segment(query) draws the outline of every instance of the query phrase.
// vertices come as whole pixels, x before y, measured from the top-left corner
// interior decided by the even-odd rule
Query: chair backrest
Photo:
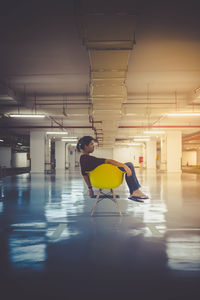
[[[123,180],[123,176],[124,172],[122,171],[117,167],[111,164],[103,164],[97,167],[93,170],[89,172],[88,171],[89,175],[92,186],[102,189],[112,189],[117,187],[122,184]]]

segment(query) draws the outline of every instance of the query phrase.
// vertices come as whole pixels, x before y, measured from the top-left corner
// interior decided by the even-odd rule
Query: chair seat
[[[93,186],[100,189],[112,189],[116,188],[122,184],[123,180],[123,174],[126,173],[122,171],[117,167],[111,164],[103,164],[97,167],[93,170],[89,172],[90,181],[92,185]]]

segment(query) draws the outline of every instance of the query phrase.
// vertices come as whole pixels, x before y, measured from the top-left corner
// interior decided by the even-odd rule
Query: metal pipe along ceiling
[[[200,140],[200,135],[199,134],[197,135],[186,138],[183,139],[183,142],[187,142],[193,140]]]
[[[164,126],[166,125],[157,126],[145,125],[147,126],[143,125],[141,126],[119,126],[119,128],[200,128],[200,126],[199,125],[195,126],[197,125],[183,125],[181,126],[182,125],[177,126],[179,125],[168,125]]]
[[[16,128],[26,129],[24,128],[31,129],[37,129],[35,128],[41,129],[45,129],[49,128],[56,129],[69,128],[73,129],[86,128],[93,129],[93,126],[1,126],[0,128],[6,128],[11,129]],[[131,128],[135,129],[144,128],[149,128],[154,129],[154,128],[158,129],[167,128],[200,128],[200,124],[199,126],[192,125],[178,126],[172,125],[171,127],[170,125],[164,126],[148,126],[143,125],[145,126],[118,126],[118,128]],[[98,123],[101,122],[100,120]],[[200,136],[197,137],[200,138]],[[190,138],[191,140],[193,139],[191,138]],[[103,134],[102,132],[101,134]],[[188,139],[189,141],[189,138]]]

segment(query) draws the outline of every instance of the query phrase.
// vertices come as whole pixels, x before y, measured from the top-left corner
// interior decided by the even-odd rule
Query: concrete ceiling
[[[200,128],[200,117],[165,117],[166,112],[200,112],[200,99],[199,95],[200,81],[200,34],[199,1],[160,1],[156,0],[138,1],[83,1],[67,0],[69,1],[5,1],[0,13],[0,127],[9,132],[14,132],[24,134],[29,132],[32,127],[55,127],[60,126],[69,127],[69,133],[73,135],[91,134],[103,132],[105,136],[112,124],[114,139],[131,138],[135,135],[142,135],[145,127],[157,126],[166,131],[171,130],[181,130],[184,138],[198,135]],[[104,40],[111,41],[121,40],[123,35],[125,41],[133,41],[132,50],[127,46],[129,52],[127,64],[127,70],[121,68],[121,78],[127,93],[120,103],[120,110],[117,100],[111,102],[109,97],[104,96],[102,101],[94,104],[95,95],[91,94],[91,83],[96,74],[91,70],[94,60],[91,56],[91,40],[86,38],[96,36],[96,41]],[[46,113],[47,117],[42,120],[14,120],[5,116],[11,112],[40,113]],[[100,70],[103,62],[103,69],[111,70],[113,63],[107,55],[95,60]],[[118,77],[122,61],[126,61],[127,56],[120,55],[119,50],[114,63],[119,66],[116,75],[112,69],[112,77]],[[7,88],[15,96],[9,97],[4,96]],[[133,36],[128,35],[127,26],[132,26]],[[119,87],[110,81],[116,91]],[[199,139],[194,142],[200,146]],[[104,125],[100,127],[103,119]],[[112,40],[109,34],[113,34]]]

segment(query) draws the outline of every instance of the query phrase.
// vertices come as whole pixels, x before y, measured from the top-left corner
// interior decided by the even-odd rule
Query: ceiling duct
[[[192,103],[195,104],[200,104],[200,88],[197,88],[192,94]]]
[[[97,138],[100,145],[106,147],[113,147],[117,131],[121,117],[122,103],[127,101],[127,91],[125,82],[127,77],[128,61],[129,57],[134,45],[135,17],[134,13],[137,11],[136,7],[139,1],[114,1],[109,2],[104,0],[98,1],[85,0],[80,2],[80,19],[82,23],[81,28],[84,28],[82,35],[84,44],[88,51],[90,62],[90,98],[92,105],[92,117],[95,122],[101,121],[101,125],[97,127],[101,132],[101,138],[98,134]]]
[[[14,92],[9,88],[6,85],[0,84],[0,103],[1,105],[6,104],[6,105],[9,104],[17,103],[16,96]]]

